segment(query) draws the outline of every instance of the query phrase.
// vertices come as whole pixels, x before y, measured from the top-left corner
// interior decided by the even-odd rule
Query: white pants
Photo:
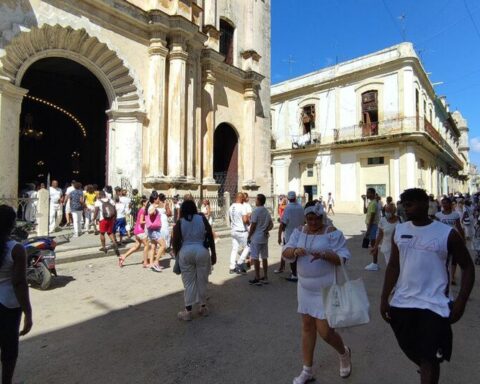
[[[74,236],[78,236],[80,232],[81,227],[81,223],[83,211],[71,211],[72,216],[73,220]]]
[[[49,231],[52,232],[58,227],[62,218],[62,206],[59,204],[52,204],[50,205],[49,218]]]
[[[248,234],[245,230],[245,232],[232,231],[231,233],[232,243],[232,248],[230,260],[230,269],[234,269],[236,267],[236,263],[237,257],[239,250],[240,250],[246,247]]]
[[[95,229],[95,223],[93,221],[95,209],[95,206],[91,205],[91,207],[89,204],[85,210],[85,221],[84,226],[85,230],[89,230],[91,225],[93,225]]]
[[[183,284],[185,289],[184,295],[185,305],[186,307],[198,303],[202,305],[206,303],[206,294],[208,281],[211,265],[209,251],[201,244],[192,244],[190,245],[183,245],[179,253],[179,262]]]

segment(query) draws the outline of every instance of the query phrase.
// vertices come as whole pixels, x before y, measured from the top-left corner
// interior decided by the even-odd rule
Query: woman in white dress
[[[312,365],[317,333],[338,352],[340,360],[340,376],[345,378],[351,374],[351,351],[343,342],[341,336],[330,327],[326,319],[325,309],[322,294],[323,289],[333,285],[335,266],[341,264],[341,257],[345,261],[351,257],[350,253],[346,246],[346,241],[343,233],[325,222],[325,211],[323,205],[315,200],[306,204],[304,211],[306,221],[306,225],[294,230],[288,242],[284,247],[282,255],[285,260],[292,262],[297,258],[298,280],[297,290],[298,302],[298,311],[302,316],[302,337],[303,369],[298,377],[294,377],[293,384],[303,384],[313,380]]]

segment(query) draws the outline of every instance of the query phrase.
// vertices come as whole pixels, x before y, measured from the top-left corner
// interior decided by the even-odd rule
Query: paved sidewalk
[[[73,227],[65,227],[50,235],[54,236],[57,243],[56,252],[57,258],[56,260],[57,264],[61,264],[78,261],[92,259],[114,255],[114,252],[109,239],[107,237],[106,242],[108,251],[107,254],[100,250],[100,240],[99,236],[92,233],[83,233],[79,238],[73,238]],[[221,226],[214,232],[221,238],[230,237],[230,232],[229,227]],[[119,247],[121,252],[132,243],[135,241],[133,239],[124,239],[125,244]],[[274,230],[278,228],[278,224],[276,224]]]
[[[92,233],[85,233],[77,238],[73,238],[73,227],[62,228],[58,231],[52,234],[57,242],[56,255],[57,253],[57,264],[62,264],[72,262],[97,258],[115,255],[108,237],[106,240],[108,250],[107,254],[100,250],[100,241],[99,236]],[[330,217],[334,222],[338,222],[344,229],[348,229],[348,232],[358,234],[359,228],[363,229],[363,215],[353,214],[339,214]],[[217,235],[221,238],[230,237],[230,229],[225,226],[214,228]],[[133,242],[133,239],[125,239],[126,244],[119,247],[121,251],[127,247]],[[274,239],[276,239],[276,231],[279,223],[275,223],[274,231],[275,233]]]

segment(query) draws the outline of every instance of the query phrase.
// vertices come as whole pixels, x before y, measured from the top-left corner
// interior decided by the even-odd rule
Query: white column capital
[[[211,84],[213,85],[216,81],[216,79],[214,71],[211,69],[205,69],[203,73],[203,80],[204,84]]]
[[[7,77],[0,76],[0,93],[13,99],[14,100],[22,100],[24,96],[28,93],[27,89],[23,88],[13,85]]]

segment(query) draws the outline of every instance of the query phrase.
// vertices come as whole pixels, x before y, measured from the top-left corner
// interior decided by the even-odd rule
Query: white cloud
[[[480,137],[475,137],[470,140],[470,150],[473,152],[480,153]]]

